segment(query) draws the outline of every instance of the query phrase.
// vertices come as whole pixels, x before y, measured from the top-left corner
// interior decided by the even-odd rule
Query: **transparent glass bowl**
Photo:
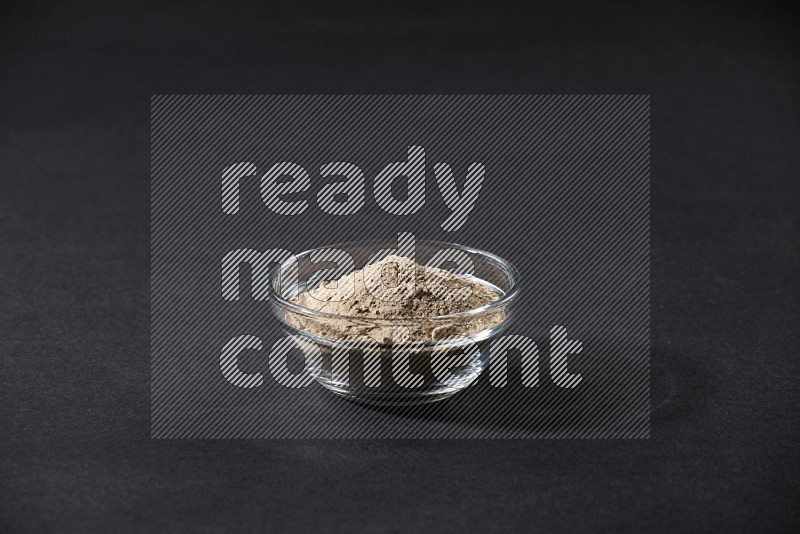
[[[486,305],[463,312],[431,317],[399,318],[365,317],[329,313],[298,305],[292,298],[309,289],[309,279],[324,266],[311,261],[311,256],[329,248],[347,252],[353,258],[356,269],[362,269],[373,254],[380,250],[396,248],[396,240],[341,243],[302,252],[272,270],[270,278],[271,307],[286,333],[294,337],[300,346],[316,345],[320,351],[306,351],[306,371],[312,373],[320,384],[331,391],[348,399],[376,405],[410,405],[442,400],[464,389],[477,379],[488,363],[488,342],[507,329],[513,318],[513,305],[519,292],[519,273],[509,262],[491,253],[452,243],[419,240],[415,244],[415,260],[424,266],[435,253],[451,248],[468,256],[474,268],[468,279],[482,284],[497,294],[498,299]],[[423,337],[431,332],[445,333],[436,339]],[[356,338],[353,332],[366,334]],[[410,337],[399,336],[404,330]]]

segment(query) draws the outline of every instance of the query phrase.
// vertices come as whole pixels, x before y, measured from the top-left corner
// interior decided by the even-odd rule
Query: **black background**
[[[553,3],[543,7],[382,5],[359,9],[333,2],[328,7],[133,3],[93,6],[66,4],[5,6],[0,31],[0,303],[0,531],[266,531],[661,530],[787,531],[798,525],[798,387],[800,264],[797,16],[786,4]],[[149,98],[163,93],[652,93],[652,432],[649,441],[151,441],[149,436]]]

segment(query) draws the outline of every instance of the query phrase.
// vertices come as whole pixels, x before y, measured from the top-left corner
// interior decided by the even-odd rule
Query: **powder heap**
[[[410,338],[402,341],[435,341],[455,335],[468,335],[498,324],[504,317],[501,309],[474,316],[441,320],[431,320],[427,318],[473,310],[497,300],[500,294],[474,278],[460,276],[439,268],[423,266],[406,257],[391,255],[381,260],[333,281],[324,282],[292,299],[294,303],[307,308],[347,317],[337,318],[312,318],[296,315],[287,318],[287,322],[302,330],[308,330],[324,337],[337,338],[365,335],[381,343],[400,342],[392,339],[393,326],[407,327]],[[369,319],[388,319],[392,322],[370,323]]]

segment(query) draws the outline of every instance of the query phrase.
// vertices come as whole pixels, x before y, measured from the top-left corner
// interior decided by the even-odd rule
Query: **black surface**
[[[0,39],[0,270],[0,531],[270,531],[656,530],[791,531],[798,525],[798,365],[800,334],[800,195],[796,13],[782,4],[664,6],[591,2],[582,5],[508,10],[497,5],[452,9],[403,6],[357,11],[335,3],[324,9],[211,7],[204,4],[82,7],[6,6]],[[156,93],[648,93],[652,93],[652,438],[646,441],[150,441],[149,436],[149,96]]]

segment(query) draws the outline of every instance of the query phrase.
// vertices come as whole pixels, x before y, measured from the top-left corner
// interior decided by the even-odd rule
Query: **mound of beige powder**
[[[375,263],[333,281],[324,282],[313,288],[294,297],[291,301],[303,307],[345,317],[333,318],[321,318],[292,314],[285,319],[293,326],[329,338],[341,338],[366,335],[380,343],[412,341],[436,341],[453,336],[466,336],[496,325],[505,318],[501,309],[473,316],[440,320],[431,320],[427,318],[473,310],[499,299],[499,294],[473,278],[459,276],[442,269],[423,266],[406,257],[391,255]],[[392,340],[393,330],[397,325],[406,328],[409,338],[400,340]],[[388,319],[377,324],[366,319]]]

